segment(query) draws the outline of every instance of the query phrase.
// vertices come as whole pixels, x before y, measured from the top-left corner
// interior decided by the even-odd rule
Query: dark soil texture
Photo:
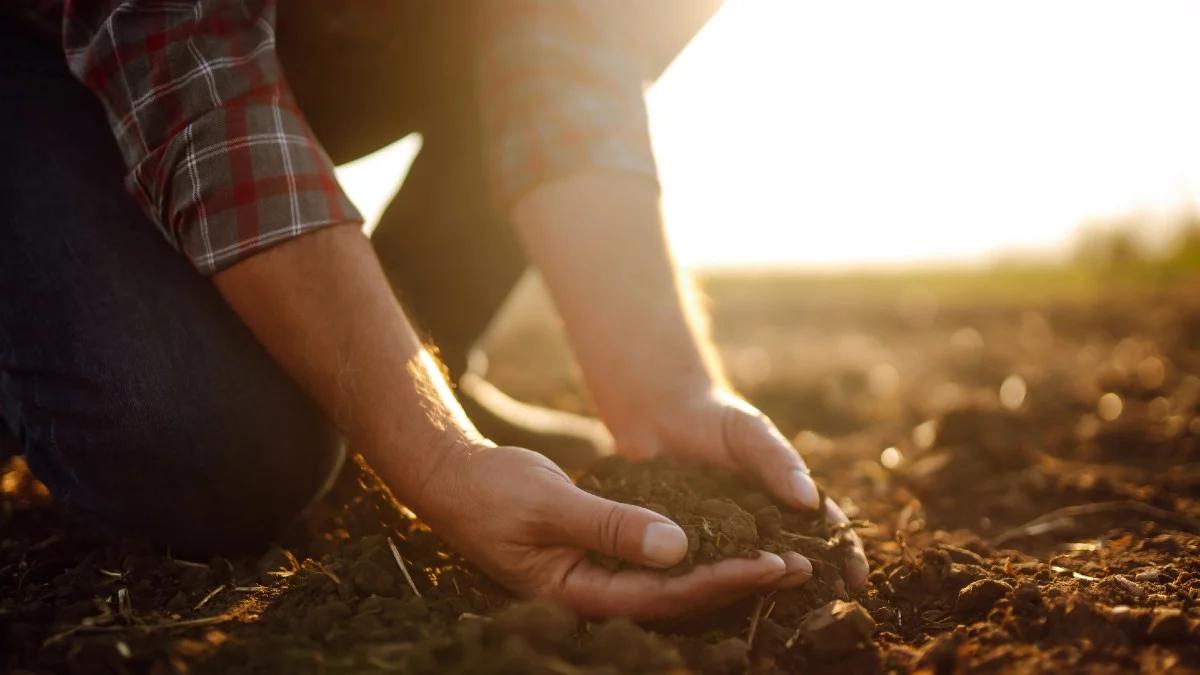
[[[766,495],[761,489],[726,471],[667,459],[634,464],[616,456],[599,461],[576,480],[579,485],[590,492],[611,499],[644,507],[670,518],[682,528],[688,537],[689,547],[686,558],[666,573],[677,574],[686,572],[698,565],[732,557],[752,557],[759,551],[778,553],[794,551],[806,556],[814,564],[814,578],[806,591],[831,599],[845,589],[841,573],[851,543],[825,521],[823,512],[801,512],[793,510]],[[597,557],[598,561],[610,568],[621,568],[621,561]]]
[[[398,508],[368,469],[352,462],[320,509],[285,540],[261,556],[191,560],[141,541],[111,541],[64,517],[19,460],[0,468],[0,672],[307,673],[409,672],[413,673],[1200,672],[1200,286],[1184,283],[1071,297],[1042,297],[1041,292],[982,298],[925,286],[830,288],[823,280],[708,279],[716,338],[735,384],[793,439],[821,484],[857,523],[873,568],[867,587],[854,597],[840,597],[819,573],[810,587],[752,597],[707,615],[640,627],[625,620],[585,622],[550,604],[514,601]],[[772,503],[752,487],[708,470],[676,465],[629,466],[606,462],[580,477],[584,488],[640,504],[676,518],[696,538],[690,564],[757,550],[800,550],[820,569],[836,569],[838,534]],[[554,333],[535,315],[496,339],[491,377],[520,398],[568,409],[587,410]]]

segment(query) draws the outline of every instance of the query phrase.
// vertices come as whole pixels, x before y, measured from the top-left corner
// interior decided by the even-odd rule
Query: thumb
[[[573,485],[564,485],[558,499],[560,509],[553,523],[554,534],[562,543],[583,548],[645,566],[663,568],[672,566],[684,559],[688,549],[688,539],[683,530],[669,519],[648,509],[605,499],[586,492]]]

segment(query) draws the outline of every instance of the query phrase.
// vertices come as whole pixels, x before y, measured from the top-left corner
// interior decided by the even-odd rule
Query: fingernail
[[[792,492],[796,499],[807,508],[814,509],[818,508],[819,504],[819,497],[817,487],[815,483],[805,470],[799,469],[795,469],[792,474],[791,481]]]
[[[848,584],[851,591],[856,591],[860,589],[864,586],[869,574],[869,567],[861,558],[853,557],[846,564],[846,575]]]
[[[784,561],[788,563],[788,575],[801,575],[807,578],[811,578],[813,573],[813,569],[811,561],[799,554],[793,554],[786,557]]]
[[[642,548],[643,556],[651,563],[665,567],[678,563],[686,554],[688,547],[687,535],[677,525],[660,522],[653,522],[646,527],[643,538]]]
[[[765,552],[760,552],[760,557],[777,564],[772,565],[770,568],[765,570],[760,577],[760,581],[771,583],[777,581],[788,573],[788,567],[787,563],[782,556],[773,553]]]
[[[787,574],[781,585],[782,588],[793,588],[802,585],[811,579],[813,575],[813,570],[811,561],[799,554],[794,552],[789,552],[782,555],[787,565]]]

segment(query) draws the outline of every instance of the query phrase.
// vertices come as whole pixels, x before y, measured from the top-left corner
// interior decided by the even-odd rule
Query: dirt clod
[[[875,629],[875,621],[863,606],[857,603],[835,600],[812,611],[806,616],[799,629],[806,648],[814,652],[824,654],[838,654],[851,651],[870,638]]]
[[[958,594],[955,603],[955,612],[962,614],[971,614],[984,612],[990,609],[1001,599],[1009,595],[1013,591],[1012,586],[1005,582],[989,578],[976,580],[961,589]]]
[[[1153,612],[1147,633],[1148,638],[1155,641],[1174,641],[1187,639],[1189,632],[1189,621],[1179,609],[1163,608]]]
[[[703,672],[718,674],[733,674],[746,672],[750,665],[748,644],[741,639],[734,636],[706,646],[702,649],[698,658],[698,663]]]
[[[578,479],[580,486],[600,496],[645,507],[669,517],[683,528],[688,537],[689,549],[686,559],[667,572],[671,574],[682,574],[697,565],[732,557],[751,557],[761,550],[777,553],[799,551],[822,569],[812,587],[824,586],[830,589],[839,584],[849,545],[842,532],[831,527],[821,514],[795,511],[756,490],[744,480],[729,473],[708,467],[663,459],[636,465],[619,458],[606,458]],[[610,567],[621,567],[614,561],[603,561]]]

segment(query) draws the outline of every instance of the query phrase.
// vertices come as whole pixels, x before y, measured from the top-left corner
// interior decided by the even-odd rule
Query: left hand
[[[818,491],[803,460],[770,419],[744,400],[727,389],[714,387],[697,394],[679,398],[676,403],[655,406],[654,420],[616,434],[617,453],[635,461],[643,461],[664,454],[723,467],[757,479],[775,496],[794,508],[810,510],[818,508]],[[869,569],[860,537],[851,530],[846,534],[853,543],[853,552],[844,571],[849,590],[856,591],[865,584]],[[830,524],[849,523],[848,518],[831,498],[826,498],[824,506]]]

